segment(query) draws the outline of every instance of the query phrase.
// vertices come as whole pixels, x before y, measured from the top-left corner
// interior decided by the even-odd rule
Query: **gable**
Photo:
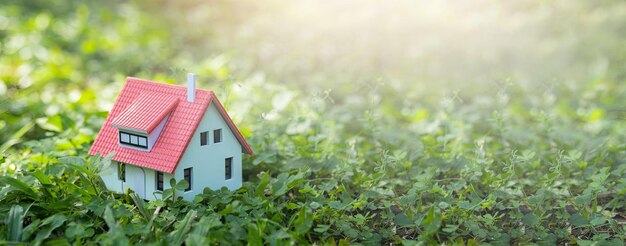
[[[207,111],[197,128],[182,157],[174,175],[178,179],[183,179],[185,170],[191,168],[193,173],[191,181],[192,183],[192,192],[184,192],[183,197],[191,200],[196,194],[201,193],[204,188],[219,189],[224,186],[235,189],[241,186],[242,172],[241,168],[242,162],[242,146],[238,141],[233,131],[229,130],[228,124],[220,114],[215,103],[211,103],[207,109]],[[229,179],[225,178],[225,159],[231,159],[231,175]],[[215,139],[216,131],[221,132],[219,140]],[[204,135],[207,141],[202,141]]]
[[[235,136],[239,142],[242,147],[242,152],[250,155],[254,155],[252,150],[245,140],[245,139],[236,126],[232,120],[226,112],[224,108],[217,98],[217,97],[213,96],[211,100],[211,105],[214,105],[215,107],[218,111],[222,118],[226,123],[231,131]]]

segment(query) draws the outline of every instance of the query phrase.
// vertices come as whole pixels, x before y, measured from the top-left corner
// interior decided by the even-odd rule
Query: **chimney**
[[[196,87],[195,74],[191,73],[188,73],[187,76],[187,101],[193,103],[195,99],[196,89]]]

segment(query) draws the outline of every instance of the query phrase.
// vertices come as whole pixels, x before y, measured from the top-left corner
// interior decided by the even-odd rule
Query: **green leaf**
[[[11,136],[8,141],[4,142],[0,147],[0,156],[7,150],[12,146],[20,142],[21,137],[31,129],[34,125],[34,123],[30,122],[22,127]]]
[[[150,220],[151,217],[149,212],[146,208],[145,206],[145,202],[142,198],[141,199],[137,193],[134,192],[130,194],[130,196],[135,204],[135,205],[140,213],[144,219],[146,221]]]
[[[0,176],[0,184],[2,184],[10,186],[12,190],[20,191],[23,194],[31,198],[35,199],[38,197],[37,192],[33,189],[32,189],[30,185],[23,182],[17,179],[11,177],[5,176]]]
[[[115,219],[114,214],[113,216],[113,211],[110,206],[106,205],[103,215],[105,222],[109,228],[109,231],[105,234],[101,234],[100,237],[103,241],[106,241],[102,244],[121,245],[128,245],[128,239],[125,234],[124,231],[120,225]]]
[[[579,206],[583,206],[589,204],[592,200],[593,198],[591,194],[584,194],[577,196],[574,198],[575,204]]]
[[[280,241],[280,240],[293,238],[292,237],[292,235],[282,229],[280,229],[270,234],[267,238],[267,240],[270,245],[278,245]]]
[[[73,239],[74,238],[79,237],[85,233],[85,228],[82,224],[74,222],[70,222],[67,227],[65,233],[66,236]]]
[[[469,239],[467,243],[467,246],[479,246],[480,244],[474,239]]]
[[[308,208],[304,207],[300,209],[300,210],[295,221],[294,222],[295,228],[296,233],[300,234],[304,234],[308,232],[312,226],[313,224],[313,219],[311,214]]]
[[[322,205],[317,202],[314,201],[310,203],[309,206],[313,209],[317,209],[321,207],[321,206]]]
[[[530,213],[522,217],[522,222],[527,225],[530,226],[534,226],[540,223],[538,219],[534,214]]]
[[[43,185],[48,185],[52,184],[48,176],[39,170],[36,170],[32,175],[39,180],[39,182]]]
[[[340,239],[337,245],[340,246],[346,246],[350,245],[350,242],[347,240],[343,238],[341,239]]]
[[[580,227],[583,226],[588,225],[588,221],[582,216],[578,214],[573,214],[569,219],[570,224],[571,224],[574,226]]]
[[[41,220],[38,219],[33,221],[25,228],[24,228],[21,241],[28,241],[30,240],[32,235],[39,229],[39,225],[41,224]]]
[[[400,213],[396,215],[395,216],[394,221],[396,225],[403,227],[408,226],[414,226],[414,224],[412,220],[405,214],[404,213]]]
[[[343,210],[347,207],[347,204],[343,203],[340,201],[332,201],[328,203],[329,207],[334,209]]]
[[[590,224],[595,226],[604,224],[606,221],[607,220],[603,217],[599,216],[597,217],[596,217],[590,221]]]
[[[49,246],[70,246],[70,244],[66,238],[55,238],[53,239],[49,239],[45,241],[44,245]]]
[[[326,232],[330,227],[330,225],[317,224],[319,225],[315,226],[317,227],[313,229],[315,232],[322,233]]]
[[[282,196],[283,195],[288,191],[288,183],[289,175],[286,173],[281,173],[274,181],[272,184],[272,192],[274,197]]]
[[[247,237],[248,245],[263,245],[262,234],[258,227],[255,223],[250,223],[248,224],[247,233]]]
[[[13,242],[17,242],[21,241],[22,237],[23,229],[23,221],[25,214],[23,208],[19,205],[13,205],[10,210],[5,222],[7,226],[7,239]]]
[[[291,209],[295,209],[299,207],[299,205],[295,203],[290,203],[292,202],[288,203],[285,205],[286,208]]]
[[[189,187],[189,183],[185,180],[184,179],[180,180],[175,186],[172,186],[177,190],[183,191]]]
[[[408,194],[410,195],[405,195],[400,197],[399,201],[399,205],[404,206],[412,206],[417,200],[417,195],[415,194]]]
[[[56,214],[52,216],[45,219],[41,224],[38,232],[35,239],[38,240],[45,239],[49,237],[53,230],[54,230],[62,225],[66,220],[66,219],[65,215],[60,214]]]
[[[56,132],[60,132],[63,131],[63,125],[62,120],[60,115],[55,115],[45,118],[40,118],[36,120],[37,125],[43,129]]]
[[[459,225],[454,225],[448,224],[441,230],[445,231],[443,232],[452,233],[456,231],[459,227]]]
[[[103,218],[105,221],[105,222],[109,228],[116,228],[117,226],[117,224],[113,215],[111,208],[108,206],[106,206],[106,207],[103,214]]]
[[[97,161],[97,165],[94,165],[96,170],[101,172],[109,170],[109,168],[107,168],[113,164],[112,158],[115,156],[115,151],[110,151],[106,156],[102,158]]]
[[[459,208],[467,210],[471,210],[476,209],[477,205],[478,204],[472,204],[466,201],[460,201],[462,202],[458,202],[457,205]]]
[[[162,205],[157,205],[157,206],[150,219],[146,227],[150,232],[153,228],[154,222],[158,216],[161,209],[161,207],[165,204],[160,204]],[[163,201],[159,200],[158,199],[157,203],[163,203]]]
[[[427,236],[431,235],[438,231],[442,223],[441,216],[439,209],[433,206],[429,209],[429,210],[425,218],[422,222],[422,224],[424,227],[424,235]]]
[[[412,246],[419,245],[418,241],[412,240],[402,240],[401,242],[403,246]]]
[[[168,199],[173,198],[174,194],[174,189],[170,188],[171,189],[166,189],[162,192],[161,193],[161,198],[163,201],[167,201]]]
[[[266,171],[260,178],[260,180],[256,188],[255,189],[255,196],[260,196],[264,197],[265,195],[265,191],[266,187],[270,184],[271,180],[271,176]]]
[[[194,210],[192,210],[188,212],[184,218],[180,223],[175,229],[173,232],[173,239],[170,243],[170,245],[182,245],[182,244],[184,240],[184,236],[190,231],[191,227],[194,222],[196,217],[197,217],[197,212]]]
[[[66,164],[76,165],[83,166],[85,165],[85,163],[84,159],[76,156],[68,156],[66,157],[62,157],[58,159],[61,163]]]

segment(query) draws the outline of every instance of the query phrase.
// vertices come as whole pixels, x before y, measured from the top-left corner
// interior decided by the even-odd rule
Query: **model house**
[[[170,187],[169,179],[173,178],[177,181],[184,179],[191,185],[183,192],[178,192],[185,200],[191,200],[198,194],[202,193],[205,187],[216,189],[226,187],[232,190],[242,186],[242,153],[253,154],[251,149],[213,92],[196,88],[194,75],[190,73],[187,77],[187,87],[167,84],[134,78],[127,78],[126,82],[89,152],[90,155],[100,154],[104,156],[113,151],[115,163],[102,177],[108,189],[119,193],[131,189],[144,199],[152,200],[161,198],[158,192]]]

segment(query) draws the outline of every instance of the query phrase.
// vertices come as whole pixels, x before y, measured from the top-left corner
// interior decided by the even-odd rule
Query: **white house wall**
[[[112,162],[112,164],[105,170],[102,171],[104,172],[100,175],[104,182],[107,188],[112,191],[120,193],[124,191],[123,184],[123,183],[118,177],[118,173],[117,171],[118,165],[116,162]]]
[[[126,181],[124,182],[119,179],[118,172],[118,162],[114,162],[101,176],[108,189],[114,192],[120,193],[124,193],[130,188],[140,195],[142,188],[144,192],[141,197],[147,200],[161,199],[160,195],[156,194],[156,175],[155,170],[150,169],[127,164],[126,165]],[[163,184],[165,190],[171,187],[169,181],[173,176],[172,174],[164,173],[164,182]],[[142,178],[145,173],[145,179],[141,182],[137,182],[138,178]]]
[[[184,200],[192,200],[196,195],[203,192],[204,186],[216,190],[224,186],[232,190],[237,189],[242,186],[242,147],[233,133],[213,103],[211,103],[193,135],[175,171],[174,175],[177,181],[183,179],[184,175],[184,169],[192,167],[192,190],[182,193]],[[232,178],[225,181],[225,158],[232,157]],[[213,129],[222,129],[222,142],[218,143],[214,143]],[[208,145],[200,146],[200,133],[208,131]]]

